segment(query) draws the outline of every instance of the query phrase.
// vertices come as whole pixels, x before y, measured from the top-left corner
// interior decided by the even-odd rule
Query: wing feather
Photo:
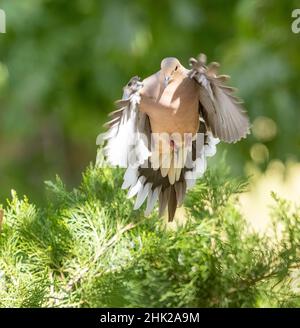
[[[205,64],[205,56],[202,56],[197,59],[192,58],[190,61],[192,68],[189,75],[199,83],[199,101],[202,106],[203,116],[209,129],[210,129],[215,137],[228,143],[236,142],[243,138],[245,138],[250,131],[250,123],[247,114],[242,106],[242,102],[234,93],[236,89],[224,84],[229,78],[227,75],[217,75],[218,63],[213,63],[207,66]]]
[[[149,133],[149,129],[146,129],[146,124],[147,114],[140,112],[139,107],[140,97],[139,92],[142,87],[139,77],[133,77],[124,88],[123,98],[115,103],[118,109],[109,114],[111,120],[104,125],[110,129],[99,139],[106,141],[106,145],[104,149],[104,154],[106,157],[108,163],[114,166],[126,167],[138,165],[144,162],[150,155],[148,144],[149,135],[146,139],[144,137],[145,133]]]

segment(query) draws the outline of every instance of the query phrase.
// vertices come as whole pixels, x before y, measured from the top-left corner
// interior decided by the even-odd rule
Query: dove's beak
[[[167,86],[171,80],[171,77],[169,76],[165,76],[164,81],[164,86],[167,87]]]

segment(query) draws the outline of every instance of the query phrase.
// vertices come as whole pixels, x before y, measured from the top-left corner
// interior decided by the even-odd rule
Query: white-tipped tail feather
[[[141,188],[137,196],[136,201],[134,207],[134,209],[136,209],[140,208],[149,194],[151,189],[152,185],[151,183],[147,183],[147,184],[142,187],[144,188]]]

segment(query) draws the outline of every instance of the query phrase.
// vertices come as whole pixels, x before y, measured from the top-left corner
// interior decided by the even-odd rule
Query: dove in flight
[[[128,198],[136,196],[135,209],[139,208],[147,200],[145,215],[149,215],[158,200],[159,206],[159,215],[162,215],[167,207],[169,221],[173,220],[177,207],[182,205],[187,190],[194,186],[197,179],[203,175],[206,169],[206,158],[213,156],[216,152],[216,146],[219,141],[234,143],[247,136],[250,131],[250,125],[248,117],[242,106],[242,101],[233,94],[235,90],[224,83],[230,78],[226,75],[218,75],[219,64],[214,62],[206,66],[206,58],[205,54],[200,54],[197,59],[193,58],[189,60],[191,68],[187,69],[175,58],[171,57],[163,59],[159,71],[143,80],[136,76],[132,78],[124,88],[122,99],[116,102],[117,110],[109,114],[111,119],[106,125],[108,131],[98,139],[98,144],[105,142],[104,155],[109,164],[127,168],[124,176],[123,189],[129,189]]]

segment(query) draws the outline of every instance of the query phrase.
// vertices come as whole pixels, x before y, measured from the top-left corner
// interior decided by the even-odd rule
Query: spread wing
[[[97,144],[106,144],[103,150],[107,161],[110,165],[124,167],[133,166],[137,166],[141,164],[149,157],[150,153],[148,143],[151,136],[150,126],[148,117],[146,114],[139,111],[140,96],[139,92],[142,87],[142,83],[138,77],[133,77],[124,88],[123,98],[115,103],[118,109],[109,114],[111,120],[104,127],[108,127],[108,131],[98,137]]]
[[[219,66],[217,63],[212,63],[206,67],[206,56],[202,54],[197,59],[193,58],[190,59],[190,64],[192,68],[189,73],[190,77],[195,79],[199,84],[199,99],[201,106],[202,115],[208,127],[211,131],[214,137],[229,143],[236,142],[243,138],[250,132],[250,125],[248,117],[242,105],[242,101],[234,95],[235,89],[227,86],[223,83],[229,79],[229,76],[223,75],[217,76],[217,70]]]

